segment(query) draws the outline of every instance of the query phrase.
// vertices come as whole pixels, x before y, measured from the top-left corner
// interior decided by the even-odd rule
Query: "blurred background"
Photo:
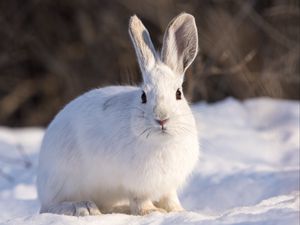
[[[190,1],[182,0],[113,0],[28,0],[24,1],[14,0],[0,0],[0,125],[17,126],[46,126],[63,106],[72,99],[90,89],[107,85],[120,84],[139,84],[140,74],[135,55],[127,30],[129,17],[135,13],[140,17],[149,31],[153,41],[159,51],[165,28],[172,18],[183,11],[194,14],[198,28],[200,51],[195,61],[186,73],[185,94],[191,102],[201,101],[214,102],[231,96],[240,100],[261,96],[285,99],[300,99],[300,68],[299,64],[300,36],[300,9],[298,0],[194,0]]]

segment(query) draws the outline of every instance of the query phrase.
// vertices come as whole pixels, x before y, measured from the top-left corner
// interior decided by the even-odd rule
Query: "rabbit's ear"
[[[167,65],[175,72],[179,74],[184,74],[185,70],[188,68],[195,58],[197,54],[198,50],[198,35],[194,17],[191,15],[186,13],[182,13],[174,18],[169,24],[164,36],[163,45],[161,56],[162,61]]]
[[[129,27],[129,33],[134,46],[135,50],[142,73],[149,71],[155,65],[156,61],[156,53],[153,45],[148,31],[140,20],[136,15],[135,15],[130,18]]]

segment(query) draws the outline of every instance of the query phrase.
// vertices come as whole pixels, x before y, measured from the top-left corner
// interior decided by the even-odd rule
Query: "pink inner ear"
[[[187,20],[182,23],[174,33],[176,42],[178,58],[180,62],[177,62],[182,64],[182,69],[185,70],[193,60],[197,50],[197,47],[194,47],[198,45],[197,40],[197,35],[194,35],[191,31],[192,28],[193,30],[193,26],[191,26],[192,21]]]
[[[164,39],[164,44],[162,54],[162,58],[163,62],[169,66],[173,71],[179,74],[183,74],[184,72],[194,59],[197,53],[198,45],[198,38],[197,29],[194,21],[194,17],[188,14],[181,14],[171,22],[166,32]]]

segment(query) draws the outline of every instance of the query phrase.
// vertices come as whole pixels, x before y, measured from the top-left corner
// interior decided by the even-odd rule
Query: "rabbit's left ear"
[[[130,18],[129,25],[129,33],[134,46],[135,50],[142,73],[145,75],[144,73],[152,69],[155,64],[157,59],[155,50],[153,45],[148,31],[140,20],[140,19],[135,15]]]
[[[190,65],[196,57],[198,50],[198,35],[194,17],[191,15],[186,13],[182,13],[173,19],[168,26],[164,36],[163,45],[161,54],[161,58],[163,62],[167,65],[175,72],[181,75],[183,75],[185,71]]]

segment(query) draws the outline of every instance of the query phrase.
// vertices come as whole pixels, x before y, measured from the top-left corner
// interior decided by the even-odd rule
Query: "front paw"
[[[164,209],[167,212],[182,212],[186,210],[179,204],[178,204],[171,202],[159,201],[161,202],[154,202],[154,205],[158,208]]]
[[[167,207],[166,210],[168,212],[182,212],[186,210],[180,206],[174,206],[172,207]]]
[[[176,190],[173,190],[168,193],[164,195],[160,198],[158,202],[154,202],[154,204],[156,207],[165,209],[168,212],[180,212],[185,211],[183,207],[182,207],[178,198]]]
[[[142,198],[138,197],[134,197],[130,199],[130,208],[131,214],[136,215],[145,215],[156,212],[165,213],[167,212],[163,209],[159,207],[156,207],[150,199],[144,197]]]
[[[151,208],[144,208],[140,209],[133,213],[136,215],[142,215],[140,216],[146,215],[157,212],[162,213],[167,213],[167,211],[163,209],[155,207]]]

